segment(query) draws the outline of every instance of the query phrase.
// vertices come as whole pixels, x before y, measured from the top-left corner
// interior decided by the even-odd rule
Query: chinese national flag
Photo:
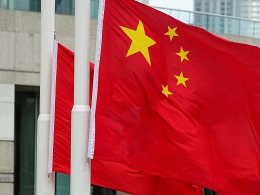
[[[95,146],[94,159],[121,163],[144,173],[161,177],[175,179],[192,184],[209,188],[225,195],[237,195],[260,194],[260,48],[232,42],[222,39],[199,28],[187,25],[173,18],[151,8],[132,0],[106,0],[105,2],[98,84],[97,99],[93,98],[96,103],[95,118]]]
[[[71,141],[71,111],[73,106],[74,76],[74,53],[57,42],[55,44],[55,52],[56,60],[54,63],[52,94],[52,105],[53,113],[52,117],[53,125],[53,145],[53,154],[50,154],[53,158],[50,171],[62,172],[60,173],[70,174],[70,163]],[[162,195],[166,194],[183,195],[202,195],[202,189],[192,185],[177,181],[142,173],[127,165],[120,163],[95,159],[91,161],[91,183],[97,185],[105,187],[130,193],[136,195]],[[93,64],[91,64],[90,79],[92,87],[93,69]]]

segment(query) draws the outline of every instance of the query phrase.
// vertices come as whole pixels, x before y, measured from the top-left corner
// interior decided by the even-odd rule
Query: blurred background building
[[[1,48],[0,55],[0,195],[34,195],[35,187],[36,129],[37,119],[39,111],[40,57],[40,0],[0,0],[0,44]],[[230,1],[195,0],[195,11],[186,11],[155,7],[158,9],[182,21],[192,25],[196,25],[210,31],[227,39],[260,46],[260,31],[256,30],[260,27],[260,22],[252,21],[259,19],[259,1],[238,0]],[[56,0],[56,11],[55,28],[57,40],[66,46],[73,50],[74,48],[74,0]],[[98,0],[91,0],[91,34],[90,36],[91,60],[94,61],[97,22]],[[56,195],[69,195],[69,178],[67,175],[57,174],[56,181]],[[113,195],[118,192],[101,188],[95,187],[94,192],[95,195]],[[243,7],[243,15],[237,15],[239,7]],[[253,14],[245,20],[238,17],[246,18],[246,13]],[[149,0],[144,0],[143,3],[150,4]],[[240,2],[240,5],[236,4],[233,2]],[[211,2],[219,2],[221,3],[215,4]],[[214,12],[209,10],[217,10]]]
[[[259,36],[260,32],[260,28],[259,23],[254,23],[251,21],[260,21],[260,0],[194,0],[194,8],[195,12],[210,13],[213,15],[206,15],[202,18],[200,14],[195,14],[194,24],[208,29],[211,31],[216,31],[221,33],[225,33],[232,34],[238,31],[242,35],[249,36],[255,33]],[[231,17],[219,17],[217,16],[229,16]],[[245,20],[240,20],[242,18]]]
[[[260,21],[260,0],[194,0],[194,10],[200,12],[211,13],[221,15],[233,16],[241,18],[253,20]]]

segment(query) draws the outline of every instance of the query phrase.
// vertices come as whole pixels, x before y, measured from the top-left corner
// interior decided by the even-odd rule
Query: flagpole
[[[51,0],[42,0],[41,3],[41,59],[40,82],[40,112],[37,125],[37,150],[36,173],[36,195],[55,195],[55,177],[54,173],[48,175],[49,139],[50,117],[50,107],[51,85],[51,67],[53,55],[54,26],[55,22],[55,1]]]
[[[89,53],[90,25],[90,0],[76,0],[75,3],[75,58],[74,62],[75,66],[74,79],[74,105],[72,111],[72,122],[71,145],[71,166],[70,195],[91,195],[90,167],[90,161],[87,157],[88,140],[89,124],[90,110],[89,101]]]

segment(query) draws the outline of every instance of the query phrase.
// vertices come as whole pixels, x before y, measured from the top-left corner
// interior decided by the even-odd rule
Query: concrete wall
[[[0,9],[0,44],[1,48],[0,55],[0,195],[14,195],[14,107],[15,85],[39,86],[40,80],[40,17],[40,13],[16,11],[10,10]],[[56,36],[58,41],[73,50],[74,48],[74,16],[56,15]],[[96,30],[96,20],[91,20],[91,60],[93,61],[94,58]]]
[[[254,45],[260,47],[260,39],[254,38],[245,37],[241,36],[230,35],[224,34],[217,34],[217,35],[222,37],[228,40],[230,40],[236,42],[243,43],[251,45]]]
[[[39,86],[40,57],[40,13],[16,11],[10,10],[0,9],[0,44],[1,48],[0,57],[0,83]],[[66,46],[73,50],[74,48],[74,16],[56,15],[56,39]],[[91,47],[91,60],[93,61],[94,58],[96,30],[96,20],[91,20],[91,35],[90,39]]]
[[[8,10],[0,9],[0,44],[2,49],[0,53],[0,83],[4,83],[24,85],[28,85],[39,86],[40,56],[40,13]],[[74,16],[56,15],[56,36],[58,41],[73,50],[74,48]],[[96,20],[91,20],[91,29],[90,46],[91,50],[90,52],[92,62],[94,59],[97,23]],[[224,35],[219,35],[225,38],[236,41],[260,46],[260,39],[256,39],[236,36]]]
[[[3,195],[13,195],[14,183],[13,185],[14,179],[14,92],[14,85],[10,84],[0,84],[0,194]]]
[[[149,5],[149,0],[140,0],[140,2],[145,3],[143,4]]]

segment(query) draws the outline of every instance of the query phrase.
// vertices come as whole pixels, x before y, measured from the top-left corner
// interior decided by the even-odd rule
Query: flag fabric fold
[[[54,60],[55,71],[53,72],[55,80],[52,93],[53,97],[53,111],[52,120],[53,128],[51,132],[53,132],[53,142],[51,151],[53,151],[53,153],[49,155],[53,156],[50,166],[52,171],[70,174],[71,130],[71,110],[73,106],[74,74],[74,53],[59,43],[55,42],[56,53],[53,55],[57,57]],[[202,195],[202,189],[192,185],[177,181],[146,174],[129,167],[130,166],[120,163],[94,159],[91,163],[91,182],[92,184],[126,192],[136,195],[162,195],[167,193],[179,195]],[[91,83],[90,87],[90,91],[92,91],[92,85],[94,65],[91,63],[90,79]]]
[[[96,102],[94,118],[91,122],[96,125],[94,159],[111,162],[120,163],[146,174],[177,180],[216,190],[219,194],[230,195],[247,195],[250,190],[260,195],[260,147],[260,49],[256,47],[224,40],[202,29],[185,24],[169,16],[149,7],[132,0],[106,0],[105,2],[98,83]]]

